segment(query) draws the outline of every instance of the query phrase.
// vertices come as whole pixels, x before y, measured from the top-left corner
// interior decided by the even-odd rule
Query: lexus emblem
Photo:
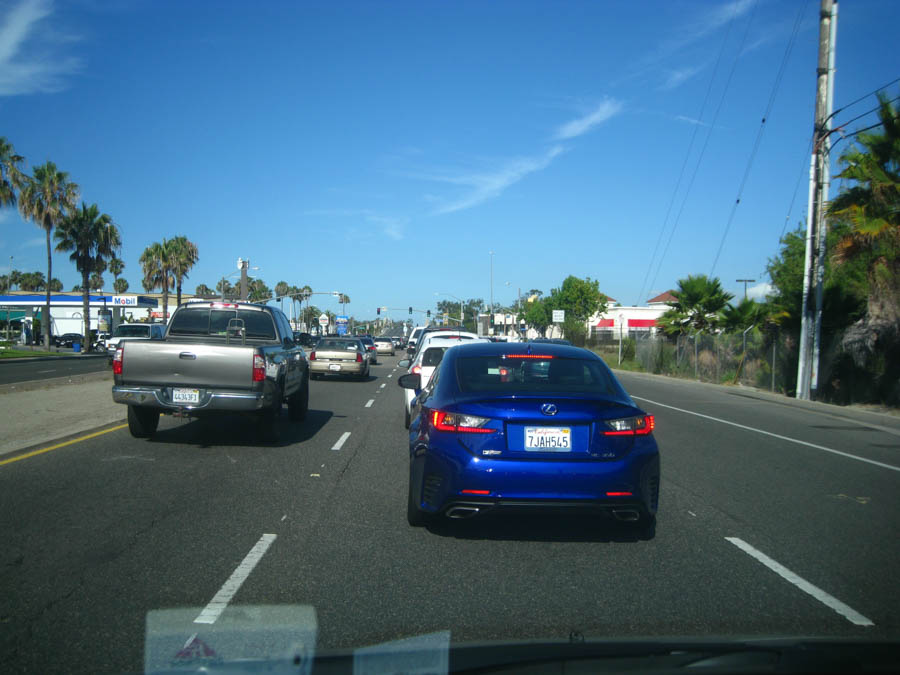
[[[557,414],[558,410],[557,406],[552,403],[546,403],[541,405],[541,411],[544,415],[551,416]]]

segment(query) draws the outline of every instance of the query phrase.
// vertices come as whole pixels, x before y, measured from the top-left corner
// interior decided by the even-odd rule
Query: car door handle
[[[196,355],[192,353],[188,352],[182,352],[178,355],[180,359],[191,360],[196,360]]]

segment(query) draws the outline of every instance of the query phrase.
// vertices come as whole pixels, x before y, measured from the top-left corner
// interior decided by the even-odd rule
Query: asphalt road
[[[102,371],[110,368],[105,356],[61,357],[49,357],[33,359],[13,360],[0,360],[0,385],[70,376]]]
[[[3,526],[0,569],[0,672],[117,672],[142,669],[146,613],[157,608],[206,607],[264,535],[276,535],[233,598],[230,605],[302,604],[316,607],[319,648],[348,648],[450,628],[453,641],[567,637],[573,630],[590,637],[807,635],[897,639],[900,635],[900,585],[895,581],[900,540],[900,422],[840,411],[840,418],[715,387],[623,374],[623,384],[656,417],[662,464],[660,511],[655,539],[639,540],[627,526],[584,520],[498,518],[413,529],[405,521],[407,455],[396,359],[384,356],[369,381],[313,381],[308,421],[294,428],[283,415],[281,443],[261,448],[242,419],[188,422],[165,417],[153,441],[134,440],[124,428],[0,467],[0,510]]]

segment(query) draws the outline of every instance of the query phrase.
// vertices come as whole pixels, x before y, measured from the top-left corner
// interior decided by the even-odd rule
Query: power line
[[[844,110],[885,89],[895,83],[900,82],[900,76],[882,86],[838,108],[832,112],[831,117],[833,117]]]
[[[836,127],[835,127],[834,131],[837,131],[846,127],[851,123],[880,110],[881,106],[880,104],[874,108],[869,110],[866,112],[856,116]],[[887,102],[892,103],[900,101],[900,96],[893,98]]]
[[[698,173],[716,122],[723,106],[729,87],[745,44],[754,15],[759,3],[755,2],[737,53],[728,76],[717,108],[690,180],[677,215],[674,222],[651,284],[650,289],[654,286],[664,260],[678,226],[692,187]]]
[[[644,299],[645,290],[649,293],[648,283],[665,230],[689,160],[693,149],[695,140],[700,128],[705,111],[728,40],[733,23],[739,6],[735,5],[732,16],[727,25],[725,34],[704,97],[697,120],[692,133],[688,148],[683,161],[676,184],[671,196],[648,267],[636,304]]]
[[[802,17],[808,3],[800,7],[777,74],[772,88],[765,112],[760,124],[738,191],[736,198],[726,223],[719,246],[710,269],[709,277],[712,277],[734,219],[754,161],[759,149],[764,132],[766,123],[771,113],[775,99],[784,75],[788,61],[797,37]]]

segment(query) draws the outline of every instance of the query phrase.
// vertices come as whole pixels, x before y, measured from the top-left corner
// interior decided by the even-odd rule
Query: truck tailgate
[[[181,386],[199,388],[236,390],[253,388],[252,375],[253,356],[256,352],[255,347],[162,342],[158,341],[131,341],[123,345],[122,384],[128,385]]]

